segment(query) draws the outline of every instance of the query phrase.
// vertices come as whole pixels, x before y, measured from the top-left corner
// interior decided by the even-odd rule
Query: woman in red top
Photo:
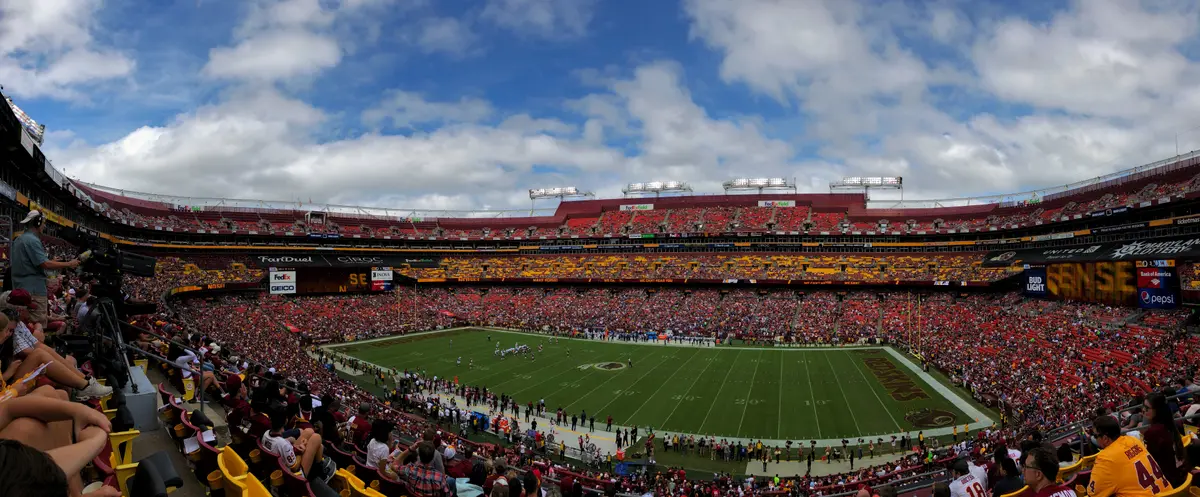
[[[1181,485],[1186,478],[1187,472],[1186,463],[1187,457],[1180,433],[1167,403],[1166,396],[1161,393],[1153,393],[1143,403],[1144,417],[1149,420],[1150,426],[1143,432],[1143,439],[1149,453],[1160,466],[1164,477],[1175,487]]]

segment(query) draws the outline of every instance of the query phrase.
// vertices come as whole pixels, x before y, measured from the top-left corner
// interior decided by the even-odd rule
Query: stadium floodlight
[[[787,190],[796,191],[796,184],[794,180],[775,177],[777,178],[739,178],[724,182],[723,187],[727,193],[732,190],[756,190],[760,192],[767,190]]]
[[[530,200],[553,198],[582,197],[590,197],[594,196],[592,193],[579,190],[577,187],[558,187],[554,188],[547,188],[529,189]]]
[[[622,189],[622,193],[626,196],[654,195],[659,196],[663,193],[685,193],[692,192],[692,188],[687,183],[679,181],[653,181],[647,182],[629,183],[626,187]]]
[[[903,181],[902,177],[859,177],[845,177],[839,181],[832,182],[829,184],[831,192],[848,190],[861,191],[868,195],[871,189],[878,189],[899,190],[903,199]]]
[[[829,183],[831,189],[851,189],[874,188],[884,188],[895,189],[902,188],[903,184],[902,177],[844,177],[842,180]]]
[[[580,188],[572,186],[565,186],[554,188],[529,188],[529,199],[550,198],[583,197],[593,197],[593,193],[580,191]]]

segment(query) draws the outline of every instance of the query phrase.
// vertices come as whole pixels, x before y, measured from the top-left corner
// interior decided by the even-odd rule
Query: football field
[[[656,430],[758,440],[822,440],[881,436],[923,430],[928,435],[970,423],[973,429],[992,420],[942,385],[925,382],[913,364],[887,348],[797,349],[741,347],[692,347],[565,339],[552,344],[546,336],[495,330],[461,329],[338,346],[331,349],[383,367],[415,370],[477,386],[514,397],[522,405],[544,399],[551,414],[560,407],[575,415],[583,411],[596,418],[598,426],[611,414],[616,425],[652,427]],[[501,359],[495,356],[496,345],[506,349],[520,343],[532,347],[534,359],[517,355]]]

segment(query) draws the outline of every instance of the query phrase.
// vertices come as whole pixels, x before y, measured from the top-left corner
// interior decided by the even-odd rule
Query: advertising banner
[[[796,207],[796,202],[793,200],[766,200],[762,201],[758,201],[758,207],[778,207],[791,208]]]
[[[269,273],[268,281],[269,287],[269,293],[272,295],[295,294],[297,285],[296,271],[273,271]]]
[[[1143,308],[1158,309],[1171,309],[1177,307],[1180,301],[1179,288],[1177,273],[1172,261],[1139,261],[1137,271],[1138,305]]]
[[[386,267],[437,268],[441,261],[440,257],[415,257],[389,254],[385,255],[333,255],[306,254],[302,255],[254,255],[254,261],[259,268],[266,268],[278,266],[291,268],[312,267]]]
[[[1161,289],[1139,289],[1139,307],[1149,309],[1173,309],[1178,307],[1180,299],[1177,291]]]
[[[1047,292],[1046,279],[1047,273],[1045,267],[1038,267],[1034,268],[1029,268],[1024,271],[1024,295],[1032,297],[1045,297]]]
[[[647,211],[654,210],[654,204],[626,204],[620,206],[620,211]]]
[[[1171,259],[1190,257],[1200,257],[1200,235],[1160,238],[1122,242],[1111,242],[1061,247],[1026,249],[989,252],[984,258],[983,267],[1004,267],[1016,264],[1041,264],[1061,262],[1086,262],[1101,261]]]

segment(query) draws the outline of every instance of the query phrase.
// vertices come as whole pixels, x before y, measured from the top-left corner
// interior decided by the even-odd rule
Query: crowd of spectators
[[[445,257],[436,268],[402,268],[402,274],[418,278],[605,278],[646,279],[670,278],[729,279],[829,280],[871,282],[892,282],[896,280],[925,281],[995,281],[1013,275],[1015,270],[1011,268],[985,268],[981,266],[983,253],[956,253],[952,254],[873,255],[867,254],[748,255],[740,254],[670,254],[571,256],[554,255],[507,257]]]
[[[851,219],[847,210],[816,212],[806,205],[784,206],[724,206],[661,208],[653,210],[613,210],[602,212],[598,218],[568,219],[560,226],[529,227],[528,222],[500,224],[468,229],[442,227],[436,220],[419,227],[410,220],[390,220],[333,213],[327,218],[314,219],[307,216],[308,210],[283,211],[273,210],[222,213],[218,210],[182,210],[141,200],[110,195],[101,212],[118,222],[143,227],[186,231],[199,230],[233,230],[280,234],[335,233],[346,235],[458,238],[533,238],[565,236],[618,236],[627,234],[668,233],[794,232],[821,233],[885,233],[918,234],[973,231],[1024,227],[1070,219],[1075,216],[1188,194],[1200,189],[1200,174],[1177,180],[1146,184],[1134,191],[1115,187],[1106,192],[1082,192],[1075,200],[1046,207],[1039,201],[998,208],[994,214],[948,214],[936,219],[882,219],[887,216],[858,213]]]
[[[1178,331],[1188,313],[1176,311],[1139,314],[1131,309],[1026,299],[1014,294],[963,297],[902,292],[814,292],[648,288],[644,289],[468,287],[403,287],[389,294],[307,297],[234,296],[186,300],[176,305],[175,314],[145,321],[155,332],[211,352],[197,360],[213,362],[215,371],[249,371],[334,401],[340,420],[354,416],[385,421],[404,435],[445,451],[483,455],[490,467],[536,469],[574,489],[574,481],[592,487],[675,496],[697,488],[717,494],[787,492],[828,493],[850,489],[861,483],[880,484],[930,469],[929,462],[919,459],[827,477],[742,482],[723,476],[690,481],[683,470],[674,469],[649,477],[620,477],[602,468],[572,467],[521,447],[481,446],[457,437],[452,430],[427,437],[450,408],[429,395],[455,386],[412,375],[405,379],[405,389],[388,380],[398,373],[350,363],[392,392],[381,399],[334,374],[334,363],[346,366],[347,359],[323,355],[313,343],[354,340],[470,324],[569,334],[600,330],[622,332],[656,331],[688,336],[777,340],[787,343],[850,343],[873,339],[908,346],[972,392],[977,399],[1000,406],[1013,429],[1039,429],[1084,419],[1093,405],[1115,407],[1154,389],[1192,387],[1198,341]],[[158,280],[128,279],[135,292],[153,300],[174,285],[260,280],[263,273],[229,261],[161,258]],[[51,302],[56,313],[69,314],[75,290],[84,286],[68,277],[53,284]],[[424,458],[418,446],[409,454],[395,453],[389,458],[397,476],[412,475],[403,460]],[[223,381],[204,382],[201,387],[214,395],[233,393]],[[458,474],[469,476],[474,468],[456,464]],[[401,413],[397,407],[416,408],[423,416]],[[250,407],[247,418],[264,412]]]

